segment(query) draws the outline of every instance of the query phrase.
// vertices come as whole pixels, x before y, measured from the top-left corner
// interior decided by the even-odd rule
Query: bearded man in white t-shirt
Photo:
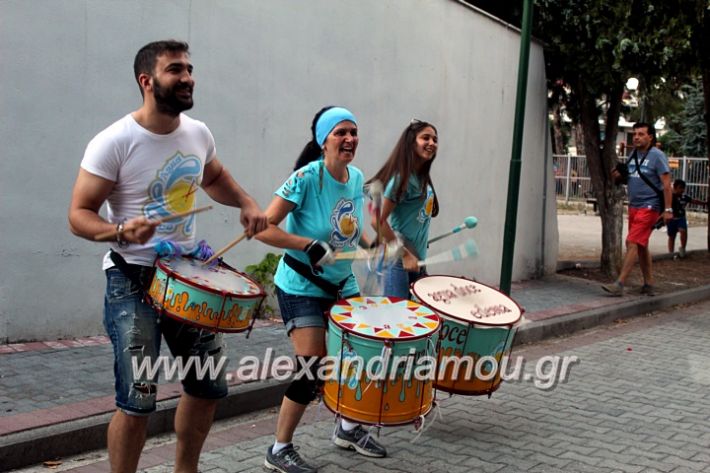
[[[188,249],[195,246],[195,214],[160,224],[154,219],[194,208],[196,190],[200,186],[214,201],[241,209],[240,220],[249,238],[267,227],[267,219],[253,198],[242,189],[218,160],[213,137],[206,125],[181,113],[193,107],[193,81],[188,44],[171,40],[154,42],[143,47],[136,55],[133,69],[144,101],[142,106],[101,131],[88,145],[74,186],[69,213],[69,227],[74,234],[93,241],[97,235],[115,230],[116,236],[110,238],[111,249],[102,260],[107,279],[104,316],[104,325],[113,343],[117,409],[108,428],[108,449],[112,473],[135,472],[145,440],[148,415],[155,410],[157,389],[155,379],[149,379],[145,373],[134,378],[133,364],[140,365],[147,358],[157,361],[163,337],[175,357],[215,357],[215,365],[224,354],[220,335],[202,331],[168,318],[160,318],[154,309],[143,301],[141,283],[150,277],[156,253],[154,246],[157,240],[171,240]],[[194,369],[183,381],[183,391],[175,417],[177,440],[175,472],[196,472],[201,449],[212,423],[217,401],[228,393],[223,368],[216,377],[197,377]],[[107,201],[107,219],[101,218],[98,210]]]

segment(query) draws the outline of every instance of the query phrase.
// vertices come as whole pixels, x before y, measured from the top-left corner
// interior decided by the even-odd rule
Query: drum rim
[[[386,297],[396,302],[404,301],[408,301],[410,300],[394,296],[354,296],[356,297],[344,298],[336,301],[328,312],[328,321],[332,323],[343,331],[358,337],[368,339],[380,341],[389,341],[393,343],[413,341],[419,340],[436,335],[440,330],[442,326],[442,321],[440,316],[432,309],[420,303],[411,301],[432,311],[433,315],[437,317],[438,326],[436,328],[425,334],[403,338],[383,337],[359,333],[347,327],[343,327],[340,323],[332,319],[332,308],[339,304],[355,298],[361,298]]]
[[[210,293],[237,299],[255,299],[267,296],[263,287],[256,281],[248,275],[237,270],[228,264],[223,262],[218,263],[222,266],[238,274],[253,283],[259,290],[259,294],[241,294],[228,291],[222,291],[203,286],[195,283],[174,270],[168,268],[163,264],[165,260],[172,260],[177,257],[164,257],[156,259],[155,266],[159,268],[170,277],[192,286]],[[195,260],[195,258],[183,255],[178,257],[191,260]]]
[[[410,292],[414,294],[420,301],[419,303],[429,308],[442,318],[470,325],[481,325],[489,327],[511,327],[520,322],[523,316],[524,310],[517,302],[505,294],[491,286],[462,276],[454,276],[442,274],[435,274],[425,276],[412,283],[410,287]],[[443,310],[436,309],[426,302],[422,300],[420,296],[415,289],[416,284],[424,279],[434,277],[444,277],[464,280],[486,287],[500,294],[512,302],[518,309],[519,313],[517,319],[511,322],[502,324],[471,320],[463,318],[454,314],[449,313]]]

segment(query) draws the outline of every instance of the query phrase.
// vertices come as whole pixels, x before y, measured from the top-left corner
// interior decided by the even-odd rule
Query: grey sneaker
[[[644,284],[641,288],[640,293],[643,295],[651,296],[655,296],[656,295],[653,285]]]
[[[605,291],[611,296],[618,297],[623,296],[624,290],[624,286],[618,283],[619,282],[615,282],[610,284],[602,285],[601,288]]]
[[[349,431],[342,430],[342,425],[339,424],[333,441],[336,445],[342,448],[349,449],[353,449],[364,456],[381,458],[387,455],[386,449],[373,438],[367,430],[363,429],[360,425]]]
[[[685,247],[680,247],[679,250],[679,254],[680,258],[684,258],[686,255],[686,251]]]
[[[272,453],[273,445],[268,448],[264,464],[265,468],[283,473],[314,473],[318,470],[311,466],[304,461],[298,453],[293,445],[290,444],[275,454]]]

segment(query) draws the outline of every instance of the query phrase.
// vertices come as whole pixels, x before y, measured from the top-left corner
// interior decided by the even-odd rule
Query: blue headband
[[[347,109],[340,107],[334,107],[324,112],[319,118],[316,124],[315,131],[316,141],[318,145],[322,147],[329,133],[342,121],[350,121],[356,124],[357,123],[354,115]]]

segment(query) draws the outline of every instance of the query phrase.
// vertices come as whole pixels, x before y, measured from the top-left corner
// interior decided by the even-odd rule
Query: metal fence
[[[583,201],[593,197],[590,174],[585,156],[565,155],[553,155],[553,169],[555,174],[556,192],[557,198],[566,202]],[[708,195],[708,181],[709,167],[707,158],[687,157],[668,157],[673,180],[682,178],[686,183],[686,193],[696,199],[706,202]],[[688,210],[695,211],[707,211],[705,206],[688,205]],[[620,161],[626,158],[620,157]]]

